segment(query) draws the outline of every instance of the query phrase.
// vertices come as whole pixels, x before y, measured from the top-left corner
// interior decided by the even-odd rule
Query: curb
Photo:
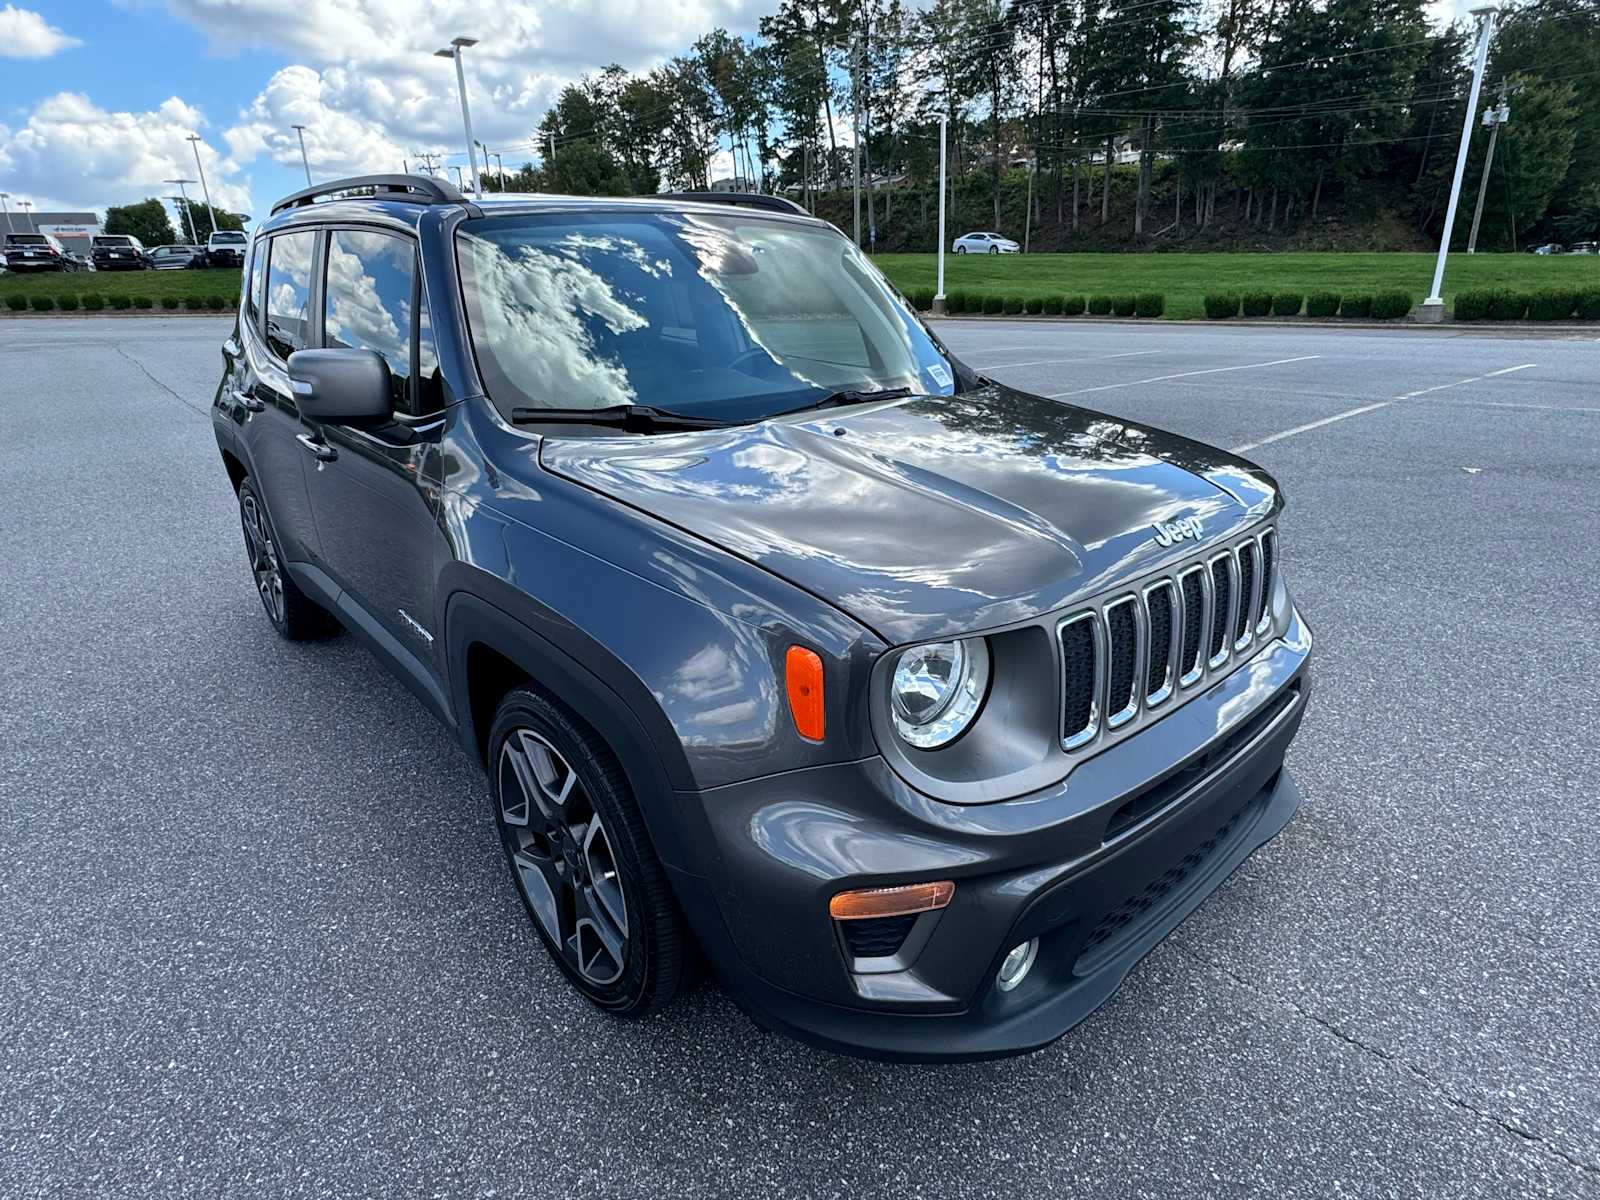
[[[1004,315],[949,314],[936,316],[929,312],[921,312],[925,319],[955,322],[993,323],[1086,324],[1139,325],[1154,328],[1166,327],[1259,328],[1358,330],[1383,330],[1412,329],[1429,332],[1493,332],[1600,333],[1600,322],[1581,323],[1482,321],[1457,322],[1452,319],[1434,323],[1424,323],[1408,318],[1385,321],[1308,318],[1285,319],[1239,318],[1219,320],[1203,318],[1146,318],[1079,315],[1073,317],[1020,314]]]

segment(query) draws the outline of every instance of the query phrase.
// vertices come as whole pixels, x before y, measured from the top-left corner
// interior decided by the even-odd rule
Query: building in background
[[[67,250],[86,258],[90,255],[92,237],[102,233],[101,217],[93,212],[51,212],[41,211],[19,212],[14,209],[10,212],[11,230],[18,232],[32,232],[51,235],[57,238]]]

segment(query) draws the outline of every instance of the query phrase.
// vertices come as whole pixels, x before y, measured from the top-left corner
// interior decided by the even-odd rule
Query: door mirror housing
[[[302,417],[315,422],[359,426],[383,424],[393,419],[393,392],[391,374],[386,362],[377,352],[361,349],[334,348],[299,350],[289,356],[287,367],[295,402]]]

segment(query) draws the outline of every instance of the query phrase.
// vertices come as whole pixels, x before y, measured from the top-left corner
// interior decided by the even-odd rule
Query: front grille
[[[1245,642],[1255,622],[1255,612],[1253,603],[1256,568],[1256,546],[1252,543],[1246,543],[1238,548],[1237,557],[1239,572],[1239,597],[1233,635],[1236,642]]]
[[[1191,689],[1240,663],[1257,632],[1265,633],[1276,557],[1275,534],[1271,530],[1241,538],[1202,561],[1192,560],[1145,584],[1138,593],[1125,592],[1101,604],[1072,613],[1056,627],[1062,678],[1062,746],[1069,751],[1085,749],[1109,731],[1119,731],[1142,714],[1168,702],[1176,691]]]
[[[1258,624],[1264,621],[1270,611],[1272,590],[1274,584],[1275,548],[1275,532],[1267,531],[1261,535],[1260,544],[1261,566],[1261,601],[1257,618]]]
[[[1138,640],[1137,599],[1129,596],[1115,602],[1106,609],[1109,652],[1109,681],[1107,697],[1107,721],[1113,726],[1123,723],[1137,712],[1138,700],[1134,690],[1139,652]]]
[[[1211,563],[1211,574],[1214,614],[1208,651],[1211,660],[1218,660],[1225,652],[1228,637],[1227,624],[1231,612],[1232,572],[1229,556],[1221,555]]]
[[[908,914],[903,916],[857,919],[838,922],[851,955],[856,958],[886,957],[897,953],[915,922],[918,914]]]
[[[1158,703],[1169,694],[1174,614],[1173,587],[1170,582],[1163,581],[1147,589],[1145,597],[1148,626],[1148,643],[1145,694],[1146,703]]]

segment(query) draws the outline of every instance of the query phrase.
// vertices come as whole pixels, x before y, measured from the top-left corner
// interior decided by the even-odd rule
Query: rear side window
[[[32,245],[36,246],[49,244],[46,237],[42,235],[24,234],[8,234],[6,240],[9,245]]]
[[[250,329],[260,329],[260,306],[261,284],[266,271],[267,243],[259,240],[253,248],[249,269],[248,284],[245,296],[245,323]],[[188,252],[178,247],[165,247],[157,253],[166,256],[174,256]]]
[[[293,352],[308,347],[311,324],[310,304],[312,271],[316,233],[310,230],[277,235],[271,239],[266,290],[266,342],[275,355],[285,359]]]
[[[330,232],[327,252],[324,315],[325,344],[330,347],[373,350],[388,362],[398,411],[410,411],[415,250],[408,239],[377,232],[336,229]]]

